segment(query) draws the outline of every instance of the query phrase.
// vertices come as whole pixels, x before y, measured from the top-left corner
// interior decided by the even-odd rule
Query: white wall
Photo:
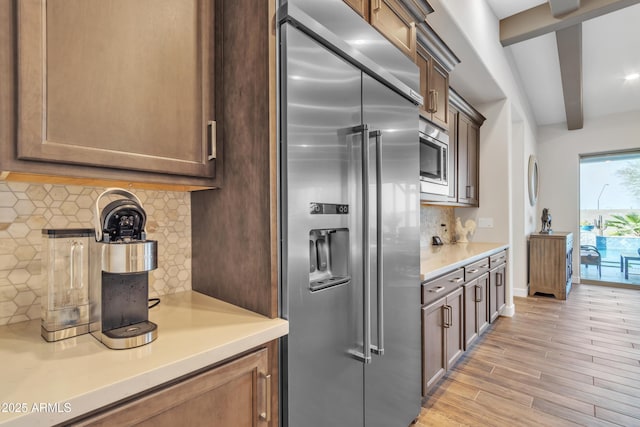
[[[476,107],[487,119],[481,130],[479,178],[480,188],[480,207],[476,209],[462,208],[455,209],[455,216],[460,217],[463,224],[468,218],[472,219],[478,224],[480,218],[485,218],[493,220],[493,228],[477,228],[470,241],[487,242],[510,243],[510,193],[510,180],[505,178],[510,176],[509,170],[511,162],[510,155],[510,145],[511,113],[507,102],[504,100]]]
[[[485,2],[476,0],[429,0],[436,13],[429,15],[429,22],[437,33],[461,59],[460,72],[471,62],[478,61],[473,71],[478,74],[489,74],[502,93],[501,99],[475,106],[487,119],[481,130],[480,209],[456,209],[455,215],[464,218],[493,218],[494,229],[478,229],[472,241],[496,241],[507,242],[511,246],[509,264],[508,280],[511,285],[507,290],[507,315],[513,313],[513,295],[525,296],[527,287],[527,237],[535,228],[535,207],[529,206],[526,184],[527,169],[529,155],[536,153],[537,131],[534,118],[514,66],[509,51],[500,45],[498,20]],[[473,73],[464,73],[467,84],[478,86],[483,84],[483,79],[474,80]]]
[[[640,112],[617,114],[598,119],[587,120],[582,130],[567,131],[566,125],[562,124],[539,127],[538,154],[540,173],[540,194],[536,217],[540,218],[542,208],[549,208],[552,216],[552,229],[559,231],[569,231],[574,233],[574,272],[579,275],[579,159],[580,155],[628,149],[640,149]],[[574,282],[579,278],[574,277]]]

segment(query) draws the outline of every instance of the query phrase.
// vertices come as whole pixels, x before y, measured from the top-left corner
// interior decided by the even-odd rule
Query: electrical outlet
[[[478,218],[478,227],[481,228],[494,228],[493,219],[494,218]]]

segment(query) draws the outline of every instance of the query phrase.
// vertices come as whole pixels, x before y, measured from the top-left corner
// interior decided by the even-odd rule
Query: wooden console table
[[[558,299],[566,299],[570,291],[573,270],[572,265],[573,239],[572,233],[555,231],[549,234],[534,233],[530,235],[529,258],[529,295],[531,296],[537,293],[553,294]]]

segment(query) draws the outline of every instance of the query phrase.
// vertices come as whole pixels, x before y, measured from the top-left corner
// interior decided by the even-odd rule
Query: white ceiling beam
[[[573,26],[556,31],[556,36],[560,66],[567,126],[568,130],[582,129],[583,125],[582,66],[582,24],[578,24]]]
[[[590,19],[636,4],[640,3],[640,0],[582,0],[579,9],[569,13],[559,18],[555,18],[552,14],[549,3],[545,3],[506,18],[500,20],[500,37],[502,45],[506,46],[536,37],[545,34],[573,26]]]
[[[580,7],[580,0],[549,0],[548,2],[550,6],[552,16],[555,18],[558,18],[568,13],[572,12],[576,10]]]

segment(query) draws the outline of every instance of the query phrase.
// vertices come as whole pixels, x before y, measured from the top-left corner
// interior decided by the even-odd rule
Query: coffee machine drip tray
[[[112,349],[127,349],[144,345],[149,343],[157,338],[157,326],[155,323],[148,321],[143,321],[138,323],[109,330],[102,332],[102,342],[108,347]]]

